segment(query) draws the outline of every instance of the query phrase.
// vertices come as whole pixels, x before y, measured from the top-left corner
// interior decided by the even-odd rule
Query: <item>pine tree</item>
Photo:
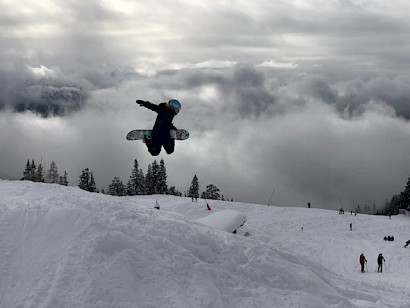
[[[144,173],[143,172],[141,168],[138,173],[138,179],[137,194],[140,195],[146,194],[145,179]]]
[[[44,182],[43,169],[41,163],[40,163],[37,169],[36,174],[36,181],[39,182]]]
[[[126,188],[127,194],[128,196],[132,196],[136,195],[136,193],[132,186],[131,181],[132,176],[130,176],[129,180],[128,180]]]
[[[36,182],[37,182],[36,173],[36,166],[34,160],[32,160],[30,167],[30,180]]]
[[[31,171],[31,167],[29,159],[28,158],[25,169],[23,172],[23,178],[22,176],[21,180],[30,180]]]
[[[210,184],[209,186],[208,184],[206,191],[202,193],[202,197],[208,199],[210,199],[219,200],[220,198],[219,188],[212,184]]]
[[[197,177],[195,173],[193,180],[191,181],[191,185],[188,192],[188,196],[192,198],[192,202],[193,201],[195,197],[196,200],[199,196],[199,182]]]
[[[154,162],[152,164],[152,173],[153,185],[153,189],[152,194],[157,194],[160,192],[158,191],[159,185],[158,181],[159,175],[159,166],[156,160],[154,160]]]
[[[64,175],[59,177],[59,184],[64,186],[68,186],[67,172],[65,171],[64,170]]]
[[[167,184],[167,177],[165,163],[163,159],[161,159],[158,171],[156,182],[157,188],[156,186],[157,193],[162,194],[166,194],[168,189]]]
[[[151,164],[148,165],[147,173],[145,179],[145,186],[146,192],[149,196],[150,195],[155,193],[155,179],[153,173]]]
[[[130,178],[127,185],[127,194],[130,195],[141,195],[145,193],[144,184],[144,176],[142,171],[139,167],[138,161],[135,158],[134,162],[134,166],[132,170]]]
[[[131,195],[132,196],[137,194],[137,188],[136,190],[138,175],[138,162],[136,158],[134,161],[134,166],[131,172],[131,175],[128,182],[127,187],[127,195]]]
[[[176,186],[172,186],[167,190],[167,194],[170,195],[178,196],[182,196],[182,193],[178,191],[175,187]]]
[[[78,187],[82,189],[91,192],[98,192],[95,182],[93,174],[94,173],[87,168],[83,170],[81,175],[80,175]]]
[[[406,209],[410,207],[410,179],[409,177],[405,188],[405,189],[401,194],[401,208],[402,208]]]
[[[90,171],[90,174],[88,186],[88,191],[93,192],[97,192],[96,184],[94,178],[93,173],[94,172]]]
[[[89,169],[87,168],[83,170],[82,169],[82,174],[80,176],[78,187],[81,189],[88,191],[89,185],[90,176]]]
[[[52,161],[50,165],[50,167],[48,171],[47,172],[47,182],[50,183],[58,183],[59,178],[58,169],[56,164],[55,161]]]
[[[112,182],[109,186],[109,190],[108,194],[114,196],[125,196],[126,194],[126,188],[122,182],[118,177],[114,177],[113,181]]]
[[[40,163],[39,168],[37,168],[35,163],[33,159],[31,162],[31,164],[29,159],[28,158],[25,169],[23,173],[23,178],[22,176],[21,180],[27,180],[37,182],[44,182],[44,179],[42,173],[43,171]]]

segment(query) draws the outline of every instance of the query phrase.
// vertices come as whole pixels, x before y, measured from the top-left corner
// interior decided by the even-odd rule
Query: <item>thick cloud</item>
[[[347,111],[350,116],[360,114],[364,112],[367,105],[376,103],[388,106],[393,110],[396,116],[408,119],[410,115],[410,76],[406,75],[399,75],[392,78],[381,77],[377,76],[367,80],[360,80],[356,79],[347,81],[338,81],[333,84],[328,83],[325,77],[314,75],[304,77],[298,83],[298,95],[302,96],[306,99],[310,97],[313,99],[319,100],[324,103],[336,106],[337,110],[342,113]]]
[[[20,88],[16,89],[15,97],[11,104],[16,112],[33,111],[45,117],[50,116],[59,116],[66,115],[74,111],[80,110],[84,105],[88,97],[88,93],[80,87],[74,84],[67,84],[57,80],[44,80],[27,82]]]
[[[404,186],[410,169],[407,155],[409,151],[410,79],[408,74],[410,55],[408,10],[410,6],[406,1],[325,1],[319,0],[235,2],[234,6],[228,1],[117,1],[105,0],[60,2],[51,0],[33,3],[20,0],[0,3],[0,157],[0,177],[19,179],[28,157],[46,164],[52,160],[69,173],[70,184],[76,185],[81,170],[87,167],[94,171],[98,187],[107,187],[115,175],[127,181],[135,157],[143,168],[153,161],[143,143],[126,141],[124,136],[131,129],[152,127],[156,114],[136,105],[135,99],[145,99],[156,103],[177,97],[182,103],[182,111],[175,119],[175,126],[190,130],[191,136],[188,141],[177,143],[175,154],[157,157],[165,159],[170,183],[182,191],[187,189],[195,173],[204,185],[216,184],[228,198],[266,204],[275,186],[273,204],[304,205],[307,201],[322,207],[338,207],[341,199],[348,206],[365,203],[380,205]]]
[[[90,94],[88,84],[70,80],[65,77],[46,76],[48,74],[53,75],[51,71],[44,67],[37,70],[24,70],[9,72],[4,70],[0,70],[0,79],[3,85],[0,90],[0,96],[1,106],[4,110],[6,108],[18,112],[32,111],[39,114],[44,117],[53,116],[63,116],[75,111],[79,111],[85,104]]]

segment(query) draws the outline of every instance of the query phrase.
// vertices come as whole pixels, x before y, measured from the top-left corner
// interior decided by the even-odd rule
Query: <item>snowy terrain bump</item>
[[[192,202],[190,198],[159,196],[115,197],[83,191],[78,188],[21,181],[0,181],[0,307],[272,307],[408,307],[410,300],[410,249],[402,247],[410,237],[410,217],[400,216],[393,217],[340,214],[334,211],[302,208],[288,208],[208,200],[214,211],[234,210],[247,216],[247,222],[234,235],[202,224],[197,221],[209,214],[204,201]],[[362,251],[368,259],[367,273],[360,273],[358,258]],[[386,260],[384,273],[377,273],[376,257],[382,252]],[[384,241],[383,236],[394,235],[395,242]],[[153,209],[157,199],[160,210]]]

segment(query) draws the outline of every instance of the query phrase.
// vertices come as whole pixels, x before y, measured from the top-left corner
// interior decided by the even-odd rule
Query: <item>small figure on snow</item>
[[[350,231],[352,231],[352,223],[350,223]]]
[[[377,259],[378,265],[378,272],[382,272],[382,267],[384,261],[385,263],[385,260],[381,253],[380,253]]]
[[[359,262],[361,266],[361,272],[363,273],[365,272],[364,267],[365,269],[365,263],[366,265],[367,261],[363,253],[362,253],[359,258]]]
[[[171,138],[170,131],[172,129],[176,130],[177,129],[172,123],[174,116],[178,114],[181,108],[181,105],[178,100],[172,99],[167,103],[165,102],[158,105],[152,103],[148,101],[138,100],[137,99],[136,103],[157,113],[157,117],[152,131],[152,138],[150,139],[145,138],[144,140],[151,155],[156,156],[160,153],[162,146],[168,154],[174,153],[175,144],[175,140]]]

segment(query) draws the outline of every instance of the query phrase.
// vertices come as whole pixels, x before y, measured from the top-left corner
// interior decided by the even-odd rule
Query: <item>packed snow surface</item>
[[[233,307],[410,307],[410,248],[403,248],[404,244],[410,237],[410,217],[402,215],[393,217],[341,214],[328,210],[268,206],[208,200],[214,211],[233,210],[248,216],[245,225],[239,229],[236,235],[197,222],[208,214],[205,201],[192,202],[190,198],[155,196],[116,197],[86,192],[74,187],[15,181],[0,181],[0,307]],[[358,259],[362,251],[368,259],[367,273],[360,273]],[[386,261],[384,273],[377,273],[376,258],[382,252]],[[383,241],[384,236],[393,235],[396,241]],[[157,199],[161,210],[153,209]]]

